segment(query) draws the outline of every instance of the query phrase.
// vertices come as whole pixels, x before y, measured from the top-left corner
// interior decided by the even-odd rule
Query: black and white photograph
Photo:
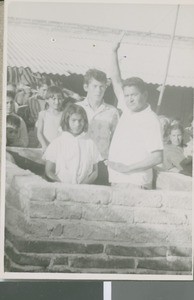
[[[193,280],[192,247],[192,190],[194,72],[192,65],[194,54],[194,5],[178,4],[89,3],[58,1],[20,1],[6,0],[5,11],[3,106],[1,181],[1,272],[4,279],[42,279],[153,280]]]

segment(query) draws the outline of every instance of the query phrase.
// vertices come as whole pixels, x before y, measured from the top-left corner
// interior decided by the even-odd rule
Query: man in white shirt
[[[129,186],[132,188],[143,188],[148,189],[152,188],[152,167],[162,162],[163,152],[163,146],[161,129],[159,121],[156,114],[151,109],[147,101],[148,95],[146,85],[142,79],[134,77],[128,79],[122,82],[118,61],[117,51],[120,45],[120,41],[114,45],[112,52],[112,60],[111,64],[112,70],[112,80],[114,91],[118,99],[119,106],[123,113],[116,129],[111,143],[108,160],[109,180],[112,185]]]
[[[111,140],[119,119],[119,115],[118,111],[115,107],[104,102],[104,94],[107,87],[107,78],[105,73],[99,70],[95,69],[91,69],[86,72],[84,80],[84,88],[87,94],[86,98],[81,102],[76,103],[83,107],[86,111],[89,123],[89,127],[88,131],[89,137],[93,140],[97,147],[103,159],[107,159]],[[96,184],[108,184],[108,176],[107,167],[100,161],[99,170],[99,174]]]

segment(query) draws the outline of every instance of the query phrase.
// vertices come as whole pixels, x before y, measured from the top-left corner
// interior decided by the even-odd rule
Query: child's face
[[[172,144],[176,146],[180,146],[182,142],[183,138],[181,130],[177,129],[175,129],[171,131],[170,136],[170,140]]]
[[[132,111],[134,112],[138,112],[142,110],[146,107],[147,103],[147,98],[146,93],[141,93],[139,89],[135,86],[125,86],[124,89],[124,95],[127,107]]]
[[[95,102],[101,104],[103,99],[106,88],[106,84],[98,81],[93,78],[92,78],[89,83],[84,85],[84,88],[87,92],[87,96],[90,100]]]
[[[62,107],[62,104],[64,100],[61,94],[54,94],[51,98],[47,99],[47,103],[49,104],[49,108],[52,108],[54,110],[60,111]]]
[[[82,133],[84,128],[84,120],[82,116],[79,114],[75,113],[71,115],[69,119],[69,127],[70,133],[71,133],[75,136],[76,136]]]
[[[11,97],[7,97],[6,100],[6,111],[7,115],[13,113],[14,111],[14,101]]]
[[[7,144],[12,145],[13,145],[18,135],[18,128],[17,128],[14,126],[9,125],[9,126],[6,127],[6,132]]]

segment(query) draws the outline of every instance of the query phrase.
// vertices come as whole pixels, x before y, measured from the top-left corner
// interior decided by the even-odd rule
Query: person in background
[[[6,146],[18,146],[19,131],[21,123],[20,118],[18,116],[14,115],[7,115],[6,120]]]
[[[60,125],[62,114],[62,106],[64,99],[61,89],[55,86],[52,86],[48,88],[45,99],[47,106],[47,108],[39,112],[37,123],[37,137],[42,147],[44,153],[46,149],[52,140],[56,138],[59,135]]]
[[[32,127],[35,126],[36,123],[38,119],[39,112],[45,110],[46,102],[46,94],[48,89],[48,85],[44,83],[39,86],[37,93],[28,99],[29,113],[29,121]]]
[[[117,52],[120,45],[120,39],[113,46],[112,50],[111,69],[111,77],[114,90],[118,100],[118,105],[123,113],[116,128],[110,147],[108,162],[109,179],[112,185],[119,188],[128,187],[138,189],[152,189],[153,173],[152,168],[162,162],[163,150],[163,145],[161,127],[157,115],[152,111],[148,102],[148,95],[146,83],[142,79],[135,77],[129,78],[122,82],[118,60]]]
[[[8,91],[12,91],[16,96],[17,88],[15,84],[8,83],[10,84],[7,84],[7,88],[5,89]]]
[[[53,181],[57,181],[65,183],[78,184],[89,184],[94,182],[97,177],[98,171],[98,163],[101,158],[100,154],[95,145],[93,141],[89,138],[87,134],[88,126],[88,121],[86,113],[84,109],[80,106],[71,103],[67,105],[66,109],[63,112],[61,122],[62,134],[58,137],[52,141],[46,150],[44,156],[43,156],[46,161],[45,173],[49,180]]]
[[[118,111],[115,107],[104,102],[104,94],[107,87],[107,78],[105,73],[99,70],[95,69],[91,69],[86,72],[84,79],[84,88],[87,94],[86,98],[81,102],[76,103],[83,107],[87,114],[89,124],[89,128],[88,133],[90,137],[95,143],[103,159],[107,159],[111,140],[119,119],[119,115]],[[99,175],[96,184],[100,184],[104,185],[108,184],[108,176],[107,167],[103,162],[99,162]]]
[[[188,122],[189,122],[188,126],[184,129],[184,134],[183,138],[184,144],[188,144],[192,139],[193,141],[193,123],[194,121],[193,116],[192,114],[189,118],[188,116]]]
[[[26,125],[23,119],[15,113],[15,101],[14,103],[15,94],[11,91],[7,91],[6,102],[6,114],[8,115],[17,116],[20,120],[20,125],[18,134],[17,145],[19,147],[27,147],[29,143],[29,139],[27,130]]]
[[[16,93],[15,101],[18,105],[19,106],[29,105],[28,104],[29,99],[32,95],[32,93],[30,85],[26,84],[27,85],[22,84],[18,86]]]
[[[14,110],[17,114],[18,106],[18,105],[15,100],[17,91],[17,88],[15,84],[8,84],[6,89],[7,93],[8,91],[11,92],[12,92],[14,99]]]
[[[25,84],[27,85],[24,85],[23,90],[24,88],[25,96],[25,104],[27,104],[30,97],[32,97],[33,93],[30,85],[29,84]]]
[[[193,116],[192,114],[189,118],[189,126],[184,129],[183,142],[185,146],[184,149],[184,155],[187,157],[193,157],[193,123],[194,121]]]
[[[163,115],[159,115],[158,117],[161,125],[162,130],[163,142],[165,145],[168,141],[168,131],[170,124],[170,119]]]
[[[25,105],[26,104],[25,102],[25,98],[24,100],[25,96],[25,93],[23,89],[21,88],[19,88],[16,93],[15,100],[16,104],[17,102],[18,107],[21,106]]]
[[[171,118],[170,121],[170,126],[177,125],[181,125],[181,122],[179,118]]]
[[[163,167],[165,171],[167,171],[185,174],[185,175],[192,176],[192,156],[185,153],[184,149],[185,147],[183,143],[183,128],[180,124],[171,125],[171,126],[169,130],[169,143],[165,145],[164,150],[164,154]]]

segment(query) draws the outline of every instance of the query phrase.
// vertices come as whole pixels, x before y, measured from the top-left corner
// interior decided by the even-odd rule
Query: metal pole
[[[172,50],[173,44],[176,28],[178,17],[178,16],[180,5],[178,5],[176,10],[176,14],[175,21],[172,34],[171,37],[171,41],[169,51],[167,63],[166,67],[165,74],[162,86],[160,93],[158,102],[157,106],[156,113],[159,114],[160,108],[161,105],[164,92],[166,81],[168,73],[169,65],[170,65],[170,61]]]

